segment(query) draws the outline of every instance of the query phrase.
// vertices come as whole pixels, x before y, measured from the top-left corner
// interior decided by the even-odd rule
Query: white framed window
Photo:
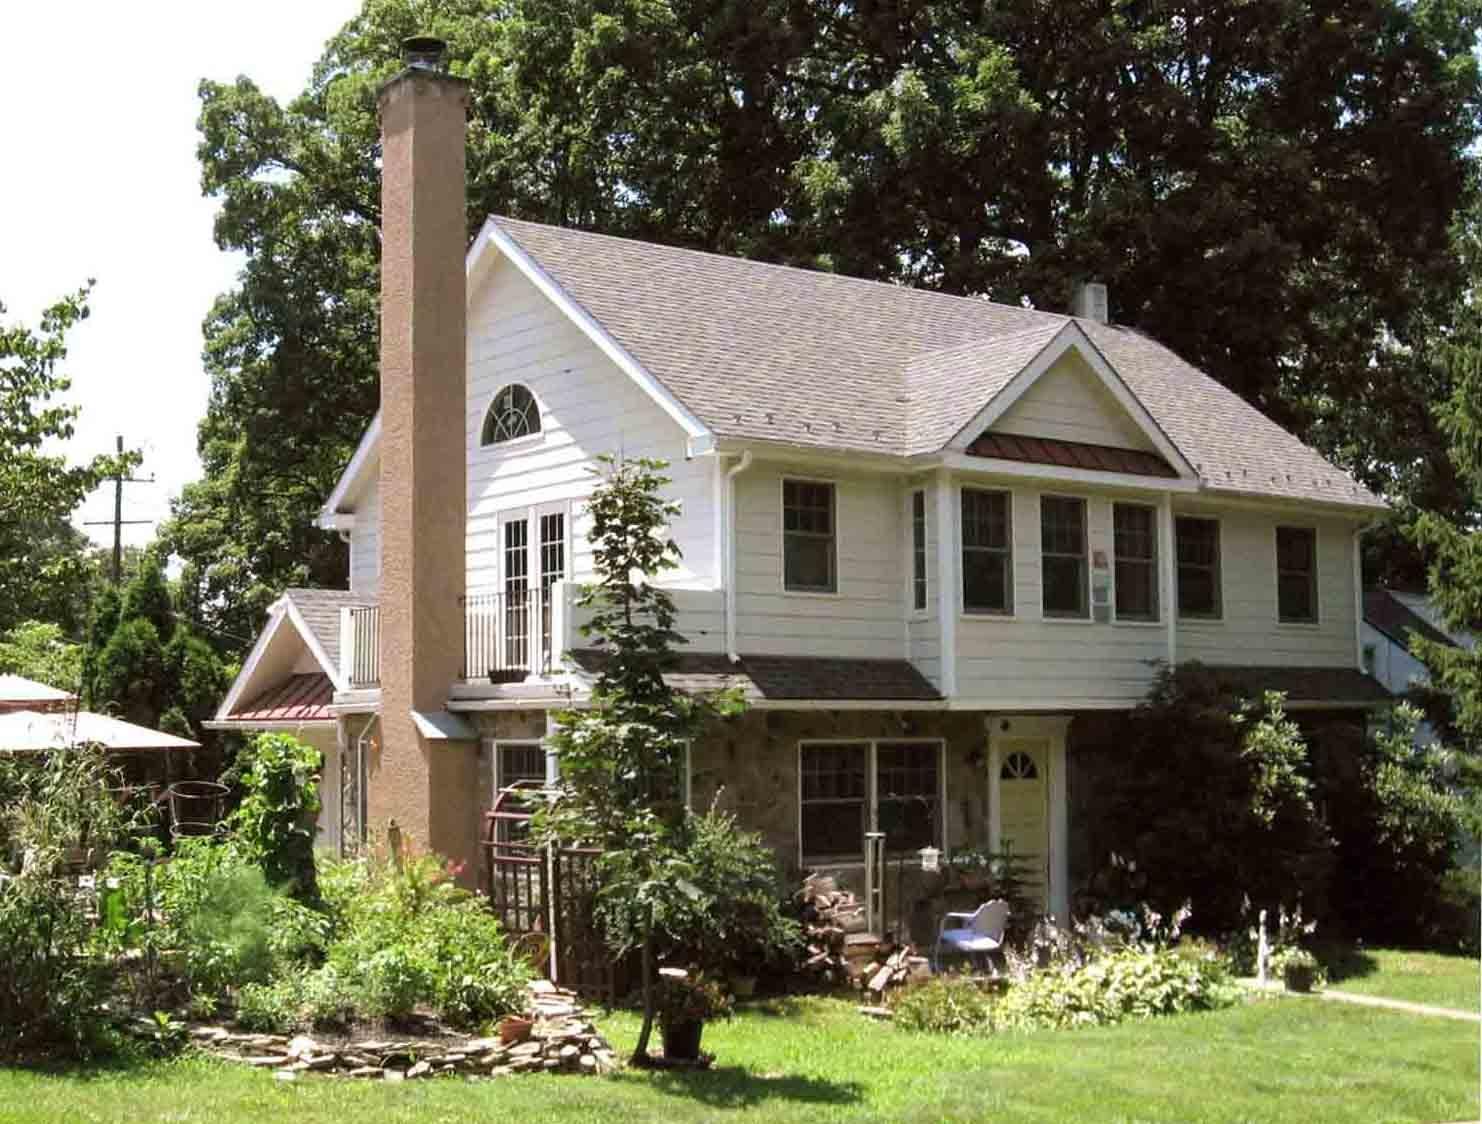
[[[1087,525],[1087,504],[1084,498],[1042,494],[1040,498],[1041,530],[1041,588],[1042,612],[1049,618],[1085,619],[1089,617],[1089,571]]]
[[[527,739],[486,739],[484,743],[491,755],[493,779],[491,806],[496,803],[500,812],[529,817],[535,810],[534,800],[516,795],[503,795],[512,790],[517,793],[526,788],[541,788],[549,783],[552,767],[542,741]],[[529,832],[528,820],[499,819],[496,825],[498,842],[518,842],[526,838]]]
[[[782,482],[783,532],[783,590],[794,592],[837,593],[836,486],[830,482],[784,478]]]
[[[1156,622],[1160,617],[1158,570],[1158,533],[1156,508],[1147,505],[1130,503],[1114,503],[1113,508],[1113,539],[1115,606],[1117,620]]]
[[[799,742],[799,848],[802,865],[863,861],[865,832],[883,831],[888,854],[910,854],[926,846],[944,846],[944,742],[940,739],[860,739]]]
[[[538,434],[542,427],[540,411],[536,399],[527,387],[517,383],[504,386],[495,395],[486,413],[481,430],[480,445],[486,447],[502,444]]]
[[[1008,491],[963,488],[961,492],[961,555],[964,610],[968,612],[1011,615],[1013,610],[1012,519],[1012,497]]]
[[[1220,523],[1216,518],[1178,516],[1175,520],[1175,546],[1177,566],[1177,612],[1180,619],[1203,620],[1219,620],[1222,616]]]
[[[1284,623],[1317,623],[1319,618],[1317,576],[1317,533],[1314,527],[1276,526],[1276,552],[1278,619]]]
[[[926,612],[928,601],[926,492],[917,488],[910,493],[911,547],[911,603],[913,612]]]

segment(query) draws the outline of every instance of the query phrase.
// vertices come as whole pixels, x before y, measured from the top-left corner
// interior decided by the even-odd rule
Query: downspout
[[[735,477],[750,467],[753,457],[752,451],[748,449],[742,452],[739,461],[726,472],[724,504],[725,538],[725,562],[724,587],[726,648],[729,661],[733,664],[739,663],[740,659],[737,649],[736,592],[736,558],[737,546],[734,528],[736,524]]]

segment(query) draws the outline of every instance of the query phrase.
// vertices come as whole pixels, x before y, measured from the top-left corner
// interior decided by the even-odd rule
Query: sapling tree
[[[740,708],[735,695],[690,696],[673,688],[662,675],[682,637],[676,632],[674,600],[654,579],[677,566],[681,553],[666,531],[679,507],[663,497],[665,462],[647,459],[617,460],[606,456],[595,470],[601,478],[587,505],[595,580],[581,589],[579,604],[592,612],[582,631],[604,658],[587,706],[560,712],[550,744],[561,765],[556,797],[536,818],[541,838],[600,847],[598,905],[609,943],[620,953],[641,950],[644,1017],[633,1061],[645,1064],[655,1011],[655,931],[684,898],[697,896],[686,855],[689,825],[679,780],[687,746],[710,717]]]

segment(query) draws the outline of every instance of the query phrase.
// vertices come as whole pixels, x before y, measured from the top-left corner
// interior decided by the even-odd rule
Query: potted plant
[[[698,973],[692,974],[678,970],[664,970],[661,975],[657,1006],[662,1038],[664,1056],[666,1060],[695,1062],[701,1060],[700,1045],[704,1024],[708,1019],[728,1017],[732,1003],[722,987]]]
[[[1281,949],[1273,955],[1270,962],[1272,971],[1281,977],[1287,990],[1300,993],[1307,993],[1321,987],[1325,981],[1322,967],[1312,953],[1298,946],[1289,946]]]

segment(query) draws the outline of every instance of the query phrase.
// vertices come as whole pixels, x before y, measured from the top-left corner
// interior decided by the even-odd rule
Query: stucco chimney
[[[466,83],[441,71],[442,43],[419,37],[403,45],[407,67],[382,88],[379,98],[383,142],[380,384],[382,417],[380,488],[382,504],[380,669],[382,701],[382,745],[367,788],[369,827],[384,833],[392,820],[419,845],[460,860],[470,857],[476,832],[476,797],[477,755],[472,743],[428,739],[429,726],[413,715],[441,716],[462,658],[466,499],[465,428],[466,308],[464,259],[466,250],[465,189]]]

